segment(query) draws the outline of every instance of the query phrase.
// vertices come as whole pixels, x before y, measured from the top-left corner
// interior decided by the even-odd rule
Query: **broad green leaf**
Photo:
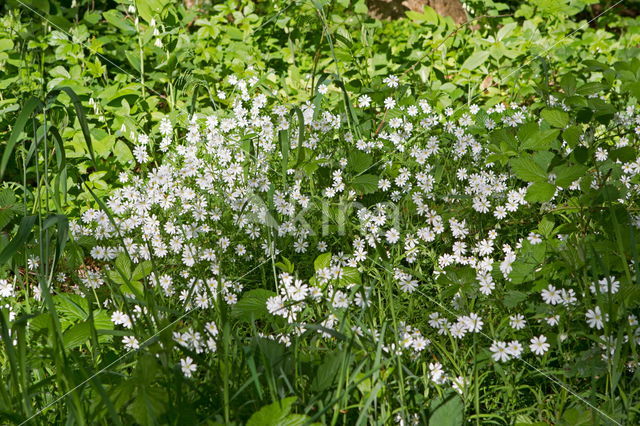
[[[152,425],[159,424],[158,419],[167,409],[167,394],[166,390],[158,386],[137,386],[137,390],[135,400],[127,408],[128,413],[131,414],[138,424],[143,425]]]
[[[341,285],[356,284],[361,284],[361,279],[360,274],[356,268],[350,267],[342,267],[342,274],[339,282]]]
[[[135,28],[130,21],[127,20],[122,13],[115,9],[111,9],[103,13],[103,16],[108,23],[113,26],[119,29],[126,34],[130,34],[135,33]]]
[[[547,173],[535,162],[531,156],[521,156],[523,157],[511,159],[510,163],[512,170],[517,177],[528,182],[543,182],[547,181]]]
[[[248,426],[280,425],[281,423],[291,411],[292,406],[298,398],[296,397],[289,397],[263,407],[251,416],[246,424]]]
[[[465,60],[461,67],[461,69],[473,70],[485,62],[488,58],[491,53],[487,50],[480,50],[475,52]]]
[[[270,290],[262,289],[253,289],[244,293],[238,302],[233,306],[232,313],[233,316],[241,320],[249,322],[263,318],[268,315],[268,311],[266,307],[266,301],[271,297],[276,295],[276,293]]]
[[[533,203],[538,202],[542,203],[547,202],[552,199],[554,195],[556,190],[555,186],[549,183],[545,182],[535,182],[527,189],[526,200]]]
[[[558,186],[565,188],[569,187],[572,183],[584,175],[588,169],[587,166],[582,165],[578,164],[574,165],[568,165],[564,164],[553,169],[553,173],[555,173],[556,177],[555,183]]]
[[[331,262],[332,254],[330,253],[324,253],[320,255],[315,259],[314,263],[314,267],[315,271],[317,271],[321,269],[329,267]]]
[[[153,268],[151,261],[147,260],[144,261],[137,265],[133,272],[132,279],[135,280],[141,280],[146,277],[152,272]]]
[[[360,173],[364,171],[372,165],[373,159],[370,155],[360,151],[353,151],[350,155],[348,164],[351,169],[356,173]]]
[[[567,125],[569,121],[569,117],[567,113],[563,111],[556,109],[544,109],[541,113],[542,118],[553,127],[563,128]]]
[[[74,325],[63,333],[63,339],[64,345],[66,349],[71,349],[81,345],[88,341],[90,338],[90,324],[84,321]]]
[[[428,424],[431,426],[458,426],[463,424],[464,414],[464,404],[458,393],[450,393],[446,399],[441,398],[437,398],[432,401],[430,406],[431,410]]]
[[[578,125],[570,127],[563,131],[562,138],[566,141],[570,148],[574,148],[580,141],[580,137],[582,134],[582,127]]]
[[[378,186],[378,176],[370,174],[364,174],[355,177],[352,182],[352,186],[359,192],[363,194],[368,194],[372,193],[376,191]]]

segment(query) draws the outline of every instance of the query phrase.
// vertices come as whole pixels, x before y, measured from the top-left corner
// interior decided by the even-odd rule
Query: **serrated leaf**
[[[562,137],[567,143],[571,149],[580,143],[580,137],[582,133],[582,126],[576,125],[568,128],[563,132]]]
[[[487,50],[479,50],[470,55],[464,62],[461,67],[461,69],[473,70],[485,62],[488,58],[491,53]]]
[[[451,392],[447,398],[436,398],[431,403],[431,414],[429,418],[429,425],[458,426],[463,424],[464,410],[464,403],[458,394]]]
[[[553,127],[563,128],[567,125],[569,121],[569,117],[567,113],[563,111],[556,109],[544,109],[541,113],[542,118]]]
[[[291,411],[292,406],[298,398],[296,397],[289,397],[263,407],[251,416],[246,424],[248,426],[279,425]]]
[[[356,173],[360,173],[364,171],[372,165],[373,159],[370,155],[363,152],[357,151],[353,151],[350,155],[348,164],[351,169]]]
[[[135,399],[132,404],[128,406],[127,410],[134,418],[138,424],[145,425],[151,425],[158,424],[158,417],[162,415],[165,411],[167,406],[167,393],[163,388],[152,386],[138,386]]]
[[[564,188],[568,187],[575,181],[580,178],[585,174],[589,167],[579,164],[574,165],[562,165],[557,167],[553,169],[553,173],[557,176],[555,182],[557,186]]]
[[[531,156],[522,156],[522,157],[513,159],[509,162],[514,173],[519,178],[527,182],[541,182],[547,180],[547,173],[535,162]]]
[[[360,274],[356,268],[350,267],[343,267],[341,276],[339,282],[340,284],[345,286],[351,284],[361,284],[361,279]]]
[[[233,306],[232,313],[233,316],[238,319],[249,322],[266,317],[268,313],[266,306],[267,299],[276,295],[276,293],[272,291],[264,289],[255,289],[244,293],[238,302]]]
[[[376,191],[378,187],[378,176],[370,174],[364,174],[355,177],[352,182],[352,186],[359,192],[363,194],[368,194],[372,193]]]
[[[537,202],[542,203],[547,202],[552,199],[554,195],[556,190],[555,186],[547,182],[535,182],[527,189],[527,193],[525,199],[529,202],[533,203]]]
[[[332,254],[330,253],[324,253],[322,254],[321,254],[315,259],[314,264],[314,268],[316,272],[321,269],[329,267],[331,262]]]
[[[85,321],[74,325],[67,330],[63,334],[63,339],[64,345],[66,349],[71,349],[79,346],[87,342],[90,338],[90,333],[91,329],[89,323]]]
[[[132,279],[135,280],[141,280],[146,277],[152,272],[153,268],[151,261],[147,260],[145,260],[136,266],[135,270],[133,272]]]

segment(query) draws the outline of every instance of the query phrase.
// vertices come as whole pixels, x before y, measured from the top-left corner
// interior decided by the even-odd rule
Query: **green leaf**
[[[89,323],[85,321],[74,325],[63,333],[63,339],[64,345],[66,349],[71,349],[79,346],[87,342],[90,338],[90,332],[91,328]]]
[[[473,70],[479,66],[487,60],[490,54],[489,50],[480,50],[476,51],[465,60],[461,67],[461,69]]]
[[[568,165],[564,164],[553,169],[553,173],[555,173],[556,177],[555,183],[558,186],[565,188],[569,187],[572,183],[584,175],[588,169],[588,167],[580,164],[574,165]]]
[[[429,425],[438,426],[458,426],[463,424],[464,410],[464,404],[458,393],[450,393],[447,399],[437,398],[432,401],[430,406],[431,410],[431,414],[429,418]]]
[[[556,109],[544,109],[541,113],[542,118],[553,127],[562,128],[566,127],[569,121],[569,117],[567,113],[563,111]]]
[[[582,126],[576,125],[568,128],[563,132],[562,137],[566,141],[570,148],[574,148],[580,141],[580,137],[582,133]]]
[[[136,32],[135,27],[126,19],[122,13],[115,9],[111,9],[103,13],[103,16],[108,23],[113,26],[119,29],[126,34],[131,34]]]
[[[331,262],[332,254],[330,253],[324,253],[322,254],[321,254],[315,259],[314,264],[314,268],[316,272],[321,269],[329,267]]]
[[[264,289],[253,289],[243,294],[239,301],[233,306],[232,315],[238,319],[249,322],[266,317],[268,315],[268,311],[266,307],[266,301],[271,297],[276,295],[276,293],[272,291]]]
[[[544,150],[548,149],[550,145],[557,137],[560,133],[560,129],[551,129],[545,130],[538,131],[529,136],[522,144],[521,147],[523,149],[540,150]]]
[[[113,149],[116,159],[122,164],[126,164],[134,160],[134,158],[130,149],[125,142],[121,141],[117,141]]]
[[[522,292],[514,290],[510,290],[505,293],[502,299],[502,302],[506,308],[510,309],[514,307],[527,298],[527,293]]]
[[[19,115],[13,124],[13,128],[10,136],[3,150],[4,151],[0,163],[0,181],[2,181],[8,162],[11,157],[16,144],[20,135],[24,128],[27,121],[31,116],[33,112],[42,110],[43,104],[40,100],[34,97],[30,97],[25,103]]]
[[[378,176],[370,174],[364,174],[355,177],[352,182],[352,186],[359,192],[363,194],[368,194],[372,193],[376,191],[378,186]]]
[[[522,180],[529,182],[543,182],[547,181],[547,173],[535,162],[531,156],[521,156],[523,157],[511,159],[510,163],[513,173]]]
[[[248,426],[280,425],[281,423],[291,411],[292,406],[298,398],[296,397],[288,397],[269,405],[263,407],[251,416],[246,424]]]
[[[138,392],[135,393],[136,395],[134,402],[128,406],[127,410],[134,418],[138,424],[145,425],[153,425],[158,424],[158,417],[164,413],[167,407],[167,391],[157,386],[137,386]]]
[[[547,202],[552,199],[554,195],[556,190],[555,186],[549,183],[545,182],[536,182],[531,185],[528,189],[525,199],[529,202],[533,203],[538,202],[542,203]]]
[[[356,268],[350,267],[342,267],[342,273],[341,277],[339,281],[340,284],[345,286],[351,284],[362,284],[360,274]]]
[[[146,277],[152,272],[153,268],[151,261],[147,260],[145,260],[136,266],[135,270],[133,272],[132,279],[135,280],[141,280]]]
[[[32,215],[23,217],[20,224],[17,232],[13,239],[8,243],[0,253],[0,267],[11,259],[14,255],[28,240],[31,234],[31,230],[35,224],[38,216]]]
[[[370,155],[360,151],[353,151],[350,155],[348,164],[351,169],[356,173],[360,173],[364,171],[370,167],[373,162],[373,158]]]

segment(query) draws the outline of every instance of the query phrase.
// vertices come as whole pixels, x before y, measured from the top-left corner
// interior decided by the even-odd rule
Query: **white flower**
[[[131,336],[124,336],[122,340],[123,343],[125,347],[126,348],[130,350],[136,350],[140,348],[138,340],[135,337]]]
[[[551,344],[546,343],[547,339],[545,335],[541,335],[533,338],[529,341],[532,343],[528,346],[532,352],[540,356],[547,352]]]
[[[11,297],[15,295],[14,287],[5,279],[0,279],[0,297]]]
[[[600,279],[598,282],[598,289],[600,293],[605,294],[609,293],[609,286],[611,290],[611,294],[615,294],[619,291],[620,282],[613,276],[609,276],[611,277]],[[596,284],[594,282],[590,287],[590,291],[594,294],[597,294]]]
[[[510,317],[510,326],[515,329],[519,330],[524,328],[526,324],[525,317],[521,314],[516,314],[511,316]]]
[[[494,341],[491,347],[490,346],[490,351],[493,352],[492,357],[493,361],[499,361],[504,362],[510,360],[510,355],[507,349],[507,344],[502,341]]]
[[[562,297],[561,292],[556,289],[554,285],[549,285],[548,288],[541,291],[541,295],[545,303],[555,305],[562,302]]]
[[[385,234],[386,239],[389,244],[395,244],[400,238],[400,233],[394,228],[390,228]]]
[[[365,108],[369,107],[371,102],[371,98],[367,95],[363,95],[359,97],[358,102],[358,106],[361,108]]]
[[[193,363],[193,361],[191,357],[187,356],[186,358],[180,360],[181,368],[186,378],[187,377],[188,378],[192,377],[192,373],[196,371],[197,367],[197,365]]]
[[[592,310],[588,310],[586,314],[587,322],[590,328],[595,328],[599,330],[603,328],[603,323],[604,317],[598,305]]]
[[[383,81],[387,86],[391,88],[395,88],[398,87],[399,80],[397,76],[393,75],[390,75],[383,80]]]
[[[515,358],[519,358],[523,350],[523,348],[520,342],[516,340],[514,340],[509,343],[507,347],[507,351],[509,355]]]
[[[535,245],[540,243],[542,242],[542,238],[537,234],[533,232],[530,232],[527,238],[531,245]]]
[[[396,103],[396,101],[391,97],[387,97],[384,101],[385,110],[386,109],[391,109],[395,107]]]

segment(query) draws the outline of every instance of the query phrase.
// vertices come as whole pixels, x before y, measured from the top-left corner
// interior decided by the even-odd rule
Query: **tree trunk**
[[[367,5],[369,9],[369,15],[377,19],[398,19],[404,17],[406,11],[410,11],[422,12],[425,5],[432,7],[439,15],[452,17],[455,23],[459,25],[467,21],[467,16],[460,0],[367,0]]]

